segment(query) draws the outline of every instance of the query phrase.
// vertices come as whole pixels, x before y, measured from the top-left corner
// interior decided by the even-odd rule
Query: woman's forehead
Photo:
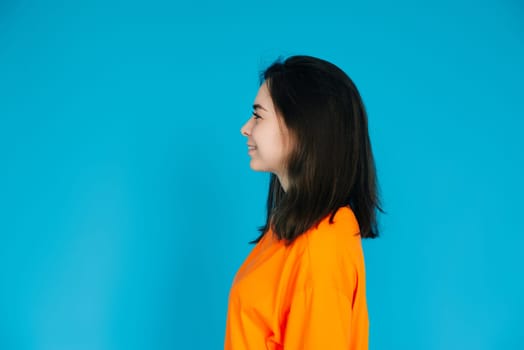
[[[273,113],[275,112],[273,102],[270,95],[269,90],[266,83],[265,82],[260,86],[252,108],[257,109],[259,108],[268,112],[272,112]]]

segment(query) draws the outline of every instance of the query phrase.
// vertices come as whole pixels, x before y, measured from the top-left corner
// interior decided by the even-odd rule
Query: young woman
[[[308,56],[293,56],[282,62],[278,60],[262,73],[261,85],[253,105],[253,114],[240,131],[246,137],[252,170],[271,172],[267,206],[267,218],[253,249],[237,273],[230,291],[225,340],[225,350],[251,350],[264,349],[309,350],[368,349],[368,321],[364,259],[360,238],[374,238],[378,236],[376,210],[381,211],[377,190],[374,161],[368,131],[366,113],[359,92],[349,77],[336,66],[324,60]]]

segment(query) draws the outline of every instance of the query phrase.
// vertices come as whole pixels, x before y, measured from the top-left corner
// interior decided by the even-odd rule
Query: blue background
[[[222,349],[229,287],[236,270],[251,249],[247,242],[255,237],[257,225],[263,224],[268,175],[250,171],[245,141],[238,131],[249,115],[258,86],[258,73],[280,55],[307,54],[330,60],[346,71],[358,85],[366,105],[386,215],[381,216],[382,238],[365,242],[371,349],[524,349],[523,210],[524,185],[523,156],[524,7],[521,1],[380,1],[264,2],[88,1],[60,1],[2,0],[0,10],[0,350],[91,349]]]

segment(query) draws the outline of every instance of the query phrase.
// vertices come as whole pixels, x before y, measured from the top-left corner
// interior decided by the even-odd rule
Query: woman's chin
[[[267,171],[256,159],[252,159],[250,162],[250,168],[254,171],[258,171],[260,172]]]

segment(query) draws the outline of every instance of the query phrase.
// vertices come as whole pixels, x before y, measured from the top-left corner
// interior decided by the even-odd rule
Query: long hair
[[[377,189],[376,170],[368,130],[367,116],[362,99],[354,83],[340,68],[324,60],[308,56],[292,56],[283,61],[279,59],[262,72],[260,77],[261,83],[266,82],[277,113],[283,120],[292,137],[293,143],[287,162],[288,189],[284,191],[277,176],[271,173],[267,202],[267,215],[265,224],[259,228],[260,236],[251,243],[257,243],[270,227],[277,236],[288,244],[329,215],[331,224],[338,208],[349,205],[358,220],[361,238],[374,238],[379,236],[376,214],[377,209],[382,212]]]

